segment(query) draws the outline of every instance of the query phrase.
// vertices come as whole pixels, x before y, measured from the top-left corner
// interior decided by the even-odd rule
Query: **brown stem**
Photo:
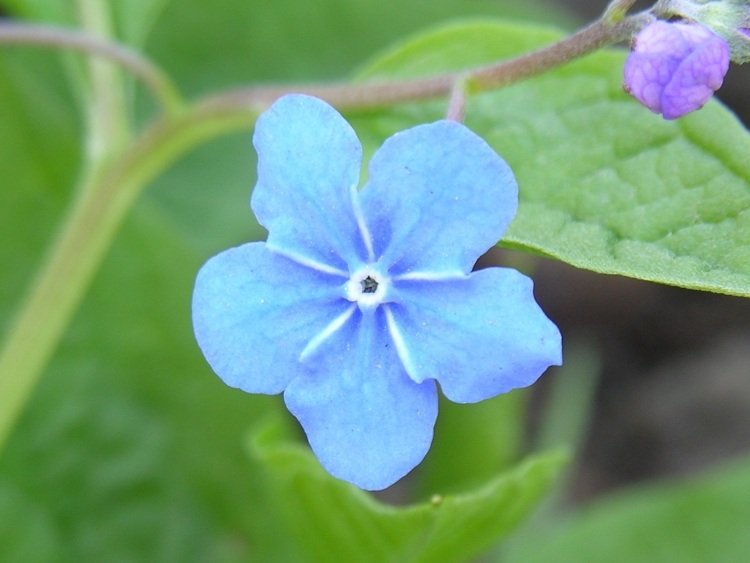
[[[446,115],[446,119],[463,123],[465,115],[467,96],[467,84],[465,79],[460,79],[455,82],[451,91]]]
[[[335,85],[313,85],[309,84],[253,87],[233,90],[207,98],[204,104],[232,107],[242,106],[262,110],[279,97],[290,92],[303,93],[322,98],[340,109],[369,109],[399,103],[449,95],[458,80],[466,80],[473,92],[485,91],[525,79],[556,67],[607,45],[629,40],[631,36],[653,19],[649,13],[641,13],[614,23],[601,19],[559,42],[519,57],[472,70],[441,74],[430,77],[395,82],[365,82],[357,84]]]

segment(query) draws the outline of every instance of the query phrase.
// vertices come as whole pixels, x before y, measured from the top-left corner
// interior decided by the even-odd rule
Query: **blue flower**
[[[253,139],[258,155],[258,180],[250,203],[260,223],[269,230],[268,240],[234,247],[210,259],[198,273],[192,302],[195,336],[208,362],[225,383],[251,393],[283,394],[288,409],[299,420],[318,459],[331,474],[370,491],[385,488],[404,476],[422,460],[430,446],[437,413],[437,382],[448,399],[463,403],[475,402],[533,383],[548,366],[561,363],[561,336],[533,299],[531,280],[512,269],[492,268],[470,273],[475,260],[500,238],[517,210],[517,186],[509,166],[480,138],[457,122],[443,121],[411,128],[389,138],[371,160],[367,184],[358,190],[362,149],[355,133],[343,117],[323,101],[302,94],[282,97],[258,119]]]

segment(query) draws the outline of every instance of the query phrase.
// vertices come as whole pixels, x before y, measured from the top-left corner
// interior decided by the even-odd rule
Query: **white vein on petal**
[[[356,186],[352,186],[350,193],[354,215],[368,254],[368,258],[370,262],[375,260],[374,250],[372,236],[365,221],[363,212],[360,204],[358,192]]]
[[[392,340],[395,346],[398,356],[401,361],[403,366],[409,377],[417,383],[421,383],[422,379],[418,377],[412,363],[411,357],[402,334],[391,311],[390,307],[384,306],[384,310],[388,329]]]
[[[330,337],[343,327],[356,310],[357,306],[353,303],[347,310],[332,321],[320,332],[309,341],[303,350],[300,355],[300,361],[304,361],[322,345]]]
[[[391,278],[394,281],[451,281],[466,278],[467,274],[461,271],[449,272],[416,271],[418,272],[409,272],[402,274],[396,275]]]
[[[348,278],[349,274],[345,271],[302,255],[272,247],[266,243],[269,250],[290,260],[298,264],[322,273]]]

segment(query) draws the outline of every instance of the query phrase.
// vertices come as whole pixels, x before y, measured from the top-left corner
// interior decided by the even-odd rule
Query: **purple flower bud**
[[[722,84],[729,65],[730,55],[726,41],[702,25],[694,23],[670,23],[659,20],[645,27],[635,39],[633,47],[624,67],[625,90],[654,112],[662,114],[665,119],[675,119],[702,107]]]

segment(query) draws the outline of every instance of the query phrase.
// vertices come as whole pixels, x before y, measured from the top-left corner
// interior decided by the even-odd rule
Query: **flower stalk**
[[[263,86],[231,90],[205,99],[206,104],[221,106],[227,109],[249,107],[262,111],[280,97],[290,92],[302,93],[321,98],[339,109],[352,111],[365,110],[395,104],[448,96],[452,93],[457,82],[465,80],[469,93],[473,94],[500,88],[546,72],[606,46],[626,41],[654,19],[649,12],[642,12],[613,23],[603,18],[562,40],[551,45],[521,56],[481,67],[436,75],[428,77],[401,81],[376,81],[353,84]]]

